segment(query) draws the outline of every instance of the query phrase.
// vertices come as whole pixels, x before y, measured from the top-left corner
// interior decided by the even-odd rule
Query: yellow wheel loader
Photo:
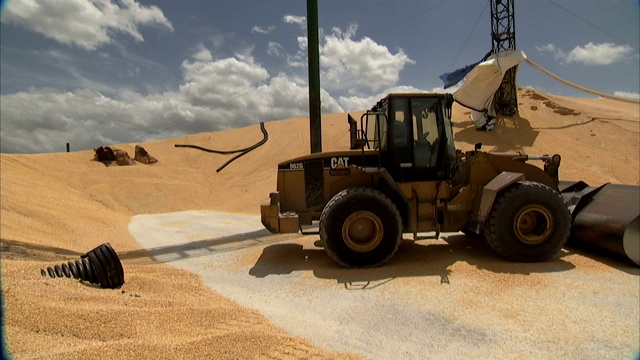
[[[328,255],[338,263],[347,267],[381,266],[395,254],[405,234],[412,234],[415,240],[420,233],[463,232],[472,237],[484,237],[497,254],[514,261],[531,262],[544,261],[557,254],[570,237],[573,220],[571,210],[588,208],[593,188],[583,183],[559,183],[558,173],[561,157],[557,155],[530,156],[518,153],[489,153],[480,151],[481,144],[477,144],[474,151],[463,152],[455,149],[451,119],[453,97],[449,94],[390,94],[362,115],[358,121],[349,114],[350,150],[312,154],[283,162],[278,165],[277,190],[270,194],[270,202],[261,206],[261,219],[264,226],[273,233],[297,232],[319,220],[319,237]],[[630,223],[617,225],[623,237]],[[542,161],[542,167],[529,164],[531,160]],[[637,218],[631,231],[637,237]]]

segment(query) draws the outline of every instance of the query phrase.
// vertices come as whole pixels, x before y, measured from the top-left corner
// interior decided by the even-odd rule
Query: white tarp
[[[526,54],[520,50],[507,50],[490,56],[483,62],[474,67],[465,77],[464,82],[460,88],[453,95],[455,100],[462,105],[475,111],[472,115],[472,119],[478,127],[482,126],[486,120],[487,116],[495,117],[495,110],[492,103],[494,94],[499,88],[506,71],[527,59]]]

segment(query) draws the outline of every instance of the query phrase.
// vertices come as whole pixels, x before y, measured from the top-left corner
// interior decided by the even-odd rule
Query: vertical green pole
[[[308,44],[308,61],[309,83],[309,105],[310,127],[310,133],[311,153],[317,153],[322,152],[321,123],[320,77],[319,60],[318,12],[317,0],[307,0],[307,22]]]

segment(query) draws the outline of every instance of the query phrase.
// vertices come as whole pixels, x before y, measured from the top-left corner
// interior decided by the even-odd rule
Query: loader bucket
[[[605,184],[599,187],[592,187],[582,181],[576,182],[560,181],[559,190],[568,204],[573,218],[571,242],[577,245],[586,245],[625,260],[640,265],[640,187],[635,185]]]

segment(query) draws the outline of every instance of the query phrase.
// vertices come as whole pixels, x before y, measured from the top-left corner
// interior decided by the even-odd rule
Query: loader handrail
[[[368,149],[371,149],[371,141],[375,144],[377,143],[379,149],[381,146],[381,141],[380,134],[381,136],[379,120],[375,122],[374,136],[375,137],[372,141],[368,137],[369,116],[372,115],[376,116],[376,120],[378,120],[378,116],[384,117],[385,124],[387,120],[387,113],[376,111],[368,110],[361,116],[360,121],[361,133]]]

